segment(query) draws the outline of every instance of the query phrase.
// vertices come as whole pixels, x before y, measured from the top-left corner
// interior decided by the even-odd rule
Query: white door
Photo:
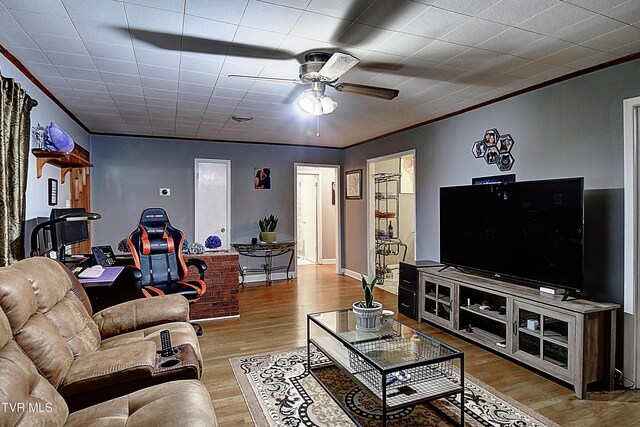
[[[298,229],[299,233],[298,240],[299,247],[298,252],[300,256],[314,263],[318,263],[317,214],[317,200],[318,178],[318,174],[299,174],[298,177],[298,222],[299,220]]]
[[[208,236],[217,236],[221,242],[221,249],[229,249],[230,192],[230,161],[226,160],[200,159],[195,159],[195,241],[204,244]]]

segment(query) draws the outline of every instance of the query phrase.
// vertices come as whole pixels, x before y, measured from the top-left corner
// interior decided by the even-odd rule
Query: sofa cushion
[[[182,380],[163,384],[142,390],[75,412],[69,416],[66,426],[71,427],[111,426],[142,427],[152,426],[159,427],[167,426],[214,427],[218,425],[208,392],[204,386],[197,380]]]

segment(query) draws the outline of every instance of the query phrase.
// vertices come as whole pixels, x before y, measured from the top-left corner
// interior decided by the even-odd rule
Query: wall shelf
[[[82,168],[86,173],[86,168],[94,167],[90,162],[74,152],[58,152],[43,150],[37,150],[33,149],[32,154],[37,158],[37,178],[41,178],[42,174],[42,170],[45,164],[49,164],[61,168],[61,181],[64,185],[67,172],[77,168]]]

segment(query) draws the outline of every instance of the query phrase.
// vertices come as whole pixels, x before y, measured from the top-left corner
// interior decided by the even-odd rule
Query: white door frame
[[[341,169],[340,165],[326,164],[302,163],[295,162],[294,165],[294,190],[293,194],[294,200],[294,222],[296,229],[296,239],[297,237],[297,226],[298,222],[297,213],[297,177],[299,167],[321,168],[334,170],[336,182],[336,205],[335,203],[336,216],[336,274],[342,274],[342,226],[340,185]],[[297,256],[294,256],[295,269],[297,275],[298,269]],[[321,249],[319,247],[318,256],[320,257],[321,253]]]
[[[316,224],[315,230],[316,238],[316,246],[315,250],[316,254],[316,263],[321,265],[323,260],[322,251],[322,208],[322,183],[319,173],[303,171],[305,172],[298,171],[296,176],[303,175],[312,176],[316,176],[316,204],[315,208]],[[296,219],[296,235],[297,233],[297,217]],[[296,216],[297,214],[297,199],[296,201]]]
[[[414,155],[414,168],[418,168],[416,160],[416,150],[412,149],[375,158],[367,159],[366,170],[367,190],[367,271],[370,278],[375,277],[375,238],[373,230],[375,229],[375,221],[373,209],[375,205],[374,195],[375,191],[373,177],[373,164],[381,161],[393,159],[399,159],[403,156],[410,155]],[[414,242],[417,241],[417,230],[416,226],[417,216],[417,203],[414,203]],[[416,251],[417,245],[414,243],[414,259],[417,259]],[[417,184],[415,188],[414,196],[417,192]]]
[[[640,272],[638,267],[640,235],[638,216],[640,212],[640,125],[639,121],[640,97],[623,100],[624,153],[624,295],[623,316],[624,328],[623,347],[624,351],[623,372],[624,376],[633,381],[637,388],[640,383]]]
[[[196,190],[198,182],[197,172],[199,163],[217,163],[226,165],[227,196],[226,204],[227,208],[226,217],[225,228],[227,235],[227,244],[222,247],[227,250],[231,241],[231,160],[219,159],[195,158],[194,161],[194,207],[197,206],[197,199],[198,195]],[[198,223],[196,219],[197,213],[194,208],[194,240],[198,233]]]

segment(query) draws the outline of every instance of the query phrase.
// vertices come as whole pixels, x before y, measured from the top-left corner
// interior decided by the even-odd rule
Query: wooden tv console
[[[452,268],[440,271],[436,268],[421,268],[420,273],[420,317],[475,342],[540,370],[574,386],[576,397],[585,398],[587,384],[601,380],[610,391],[614,384],[616,326],[616,312],[619,304],[592,302],[581,299],[561,301],[562,296],[542,294],[538,289],[514,284],[498,279],[463,273]]]

